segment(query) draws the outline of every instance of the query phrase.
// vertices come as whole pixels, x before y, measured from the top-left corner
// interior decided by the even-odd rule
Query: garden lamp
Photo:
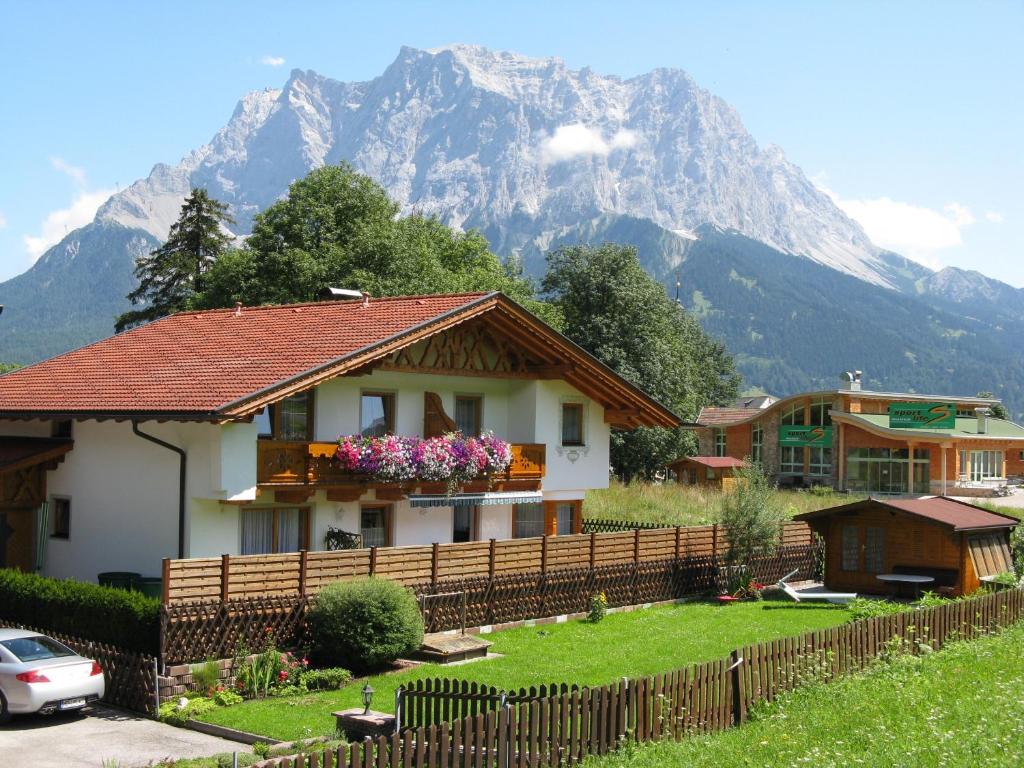
[[[368,715],[374,693],[374,689],[367,683],[362,690],[362,699],[365,706],[364,715]]]

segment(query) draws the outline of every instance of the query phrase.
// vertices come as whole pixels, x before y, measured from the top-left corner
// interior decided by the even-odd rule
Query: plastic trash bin
[[[98,574],[98,581],[101,586],[130,590],[137,589],[142,577],[141,574],[133,572],[104,572]]]
[[[137,589],[146,596],[158,598],[162,598],[162,577],[141,577],[138,582]]]

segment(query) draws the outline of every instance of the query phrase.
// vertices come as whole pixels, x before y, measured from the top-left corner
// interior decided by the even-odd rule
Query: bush
[[[319,690],[337,690],[342,688],[351,681],[352,675],[349,670],[339,667],[331,667],[313,670],[308,670],[301,675],[301,685],[310,691]]]
[[[589,608],[587,620],[592,623],[600,622],[605,616],[607,612],[608,604],[607,598],[604,592],[599,592],[592,595],[589,602]]]
[[[158,716],[161,721],[173,725],[182,726],[186,721],[194,719],[217,708],[217,704],[212,700],[205,698],[188,699],[184,707],[179,706],[180,702],[176,700],[168,701],[160,705]]]
[[[773,554],[778,544],[784,516],[774,484],[761,468],[748,464],[735,472],[736,482],[732,489],[723,497],[720,520],[730,547],[726,555],[727,565],[749,567],[757,556]],[[730,571],[736,575],[738,586],[750,578],[742,570]]]
[[[0,617],[10,622],[114,645],[123,649],[153,654],[159,651],[159,621],[160,601],[142,594],[73,580],[59,580],[9,569],[0,569]]]
[[[417,649],[423,640],[423,623],[415,598],[409,590],[394,582],[371,577],[367,579],[332,583],[319,593],[309,613],[309,619],[318,659],[323,663],[333,665],[343,664],[361,670],[377,668]]]
[[[191,666],[191,674],[195,690],[201,691],[207,694],[217,688],[220,683],[220,667],[217,661],[212,658],[203,663]]]

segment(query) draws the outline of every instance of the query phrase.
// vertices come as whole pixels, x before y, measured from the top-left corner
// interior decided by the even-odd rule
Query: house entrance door
[[[32,570],[32,551],[34,536],[34,510],[30,509],[0,508],[0,567],[15,568],[26,572]]]

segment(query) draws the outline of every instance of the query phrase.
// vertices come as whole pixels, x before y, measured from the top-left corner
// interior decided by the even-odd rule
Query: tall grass
[[[608,489],[588,491],[584,508],[584,516],[589,518],[610,519],[634,522],[653,522],[668,525],[703,525],[719,522],[724,495],[720,490],[698,486],[682,485],[672,482],[657,484],[636,482],[626,485],[613,480]],[[781,490],[774,491],[787,518],[798,514],[836,505],[848,503],[865,498],[857,495],[833,493],[825,489],[812,492]]]

